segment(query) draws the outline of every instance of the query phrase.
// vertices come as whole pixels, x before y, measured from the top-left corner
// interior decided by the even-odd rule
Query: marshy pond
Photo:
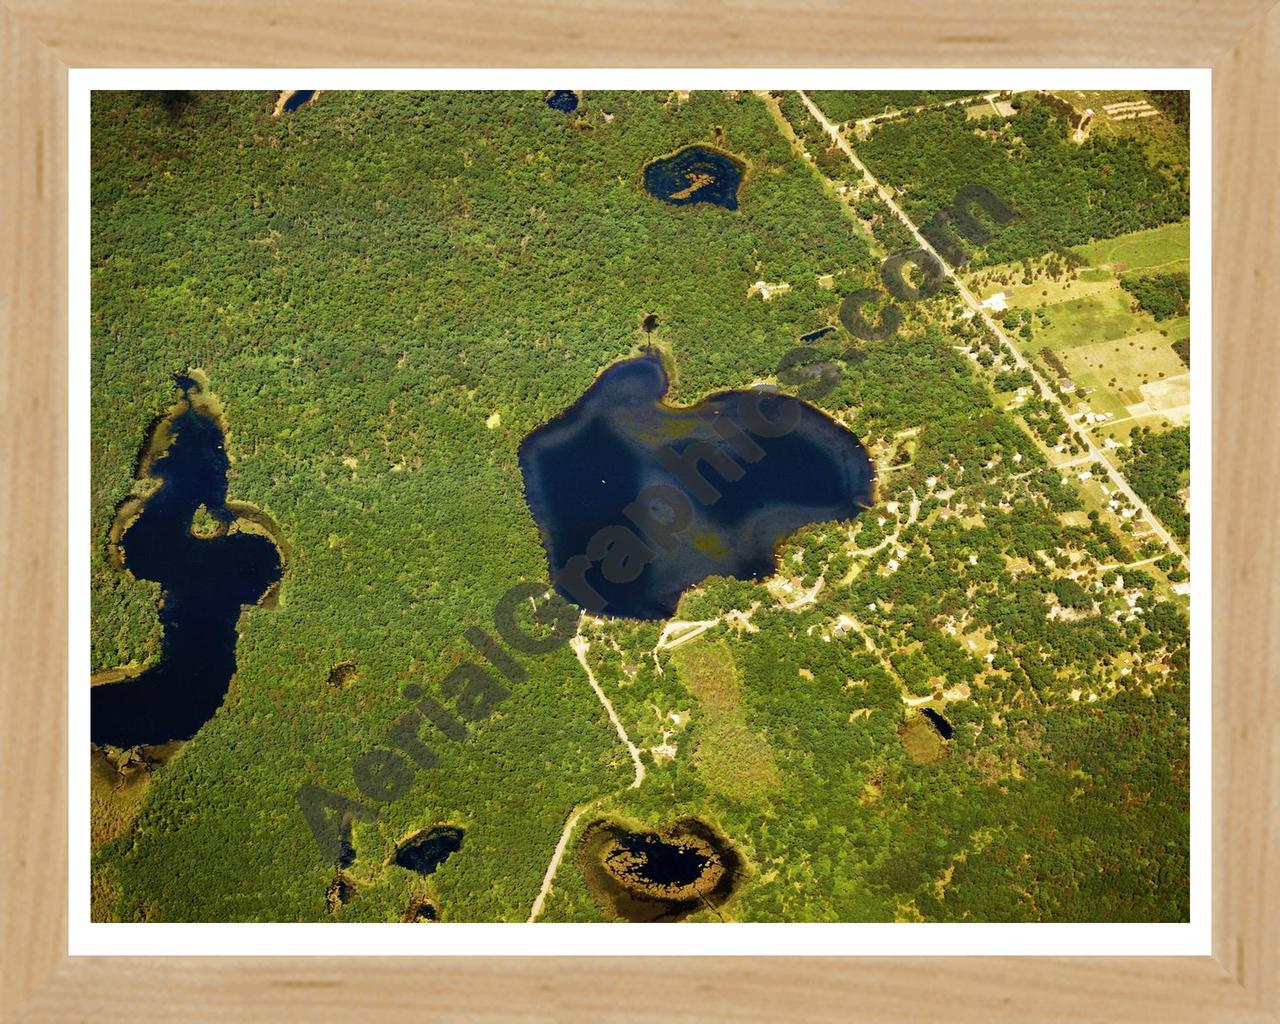
[[[644,188],[652,196],[672,205],[687,205],[705,202],[731,210],[738,209],[737,193],[744,171],[744,164],[728,154],[708,146],[693,145],[684,148],[669,156],[655,160],[644,168],[643,176]]]
[[[578,843],[575,857],[593,897],[610,916],[633,922],[677,921],[701,910],[715,910],[724,904],[737,888],[745,872],[745,864],[728,839],[700,819],[684,818],[657,832],[633,831],[621,824],[601,819],[588,825]]]
[[[393,857],[394,864],[423,875],[432,874],[450,856],[461,848],[464,833],[462,829],[451,826],[436,826],[416,833],[400,843]]]
[[[243,606],[257,603],[281,576],[281,557],[270,538],[242,530],[226,499],[228,462],[221,426],[191,401],[200,386],[188,377],[176,378],[184,396],[181,409],[156,429],[166,429],[172,439],[161,455],[142,461],[143,475],[153,477],[160,486],[142,501],[140,510],[117,542],[127,568],[137,578],[158,582],[164,593],[159,615],[163,636],[160,660],[154,667],[130,679],[91,687],[91,738],[94,744],[127,747],[190,739],[222,704],[236,666],[237,623]],[[199,510],[203,525],[192,529]]]
[[[931,708],[923,707],[909,710],[898,728],[898,736],[905,751],[912,759],[922,764],[935,764],[947,755],[953,733],[953,726],[943,715]]]
[[[646,354],[607,368],[577,402],[556,419],[526,437],[519,454],[527,501],[542,533],[553,582],[561,595],[591,614],[653,620],[671,617],[684,590],[713,575],[759,580],[774,574],[778,543],[807,523],[852,519],[873,502],[874,470],[869,454],[854,434],[803,401],[766,389],[719,392],[688,408],[664,403],[670,380],[658,354]]]

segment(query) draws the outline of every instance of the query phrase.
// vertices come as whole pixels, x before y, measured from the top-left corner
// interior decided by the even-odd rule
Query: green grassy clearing
[[[1190,221],[1183,221],[1074,247],[1072,251],[1084,257],[1088,264],[1095,267],[1109,266],[1118,263],[1125,264],[1121,269],[1128,273],[1158,269],[1164,272],[1190,269]]]
[[[1025,355],[1045,364],[1039,353],[1047,346],[1059,355],[1077,388],[1090,392],[1084,399],[1090,410],[1124,422],[1104,428],[1104,435],[1124,441],[1135,422],[1160,430],[1187,421],[1190,391],[1186,368],[1172,346],[1190,335],[1188,315],[1158,322],[1134,307],[1133,299],[1120,285],[1114,263],[1127,266],[1123,273],[1187,263],[1189,225],[1183,222],[1093,243],[1073,250],[1096,265],[1076,269],[1075,275],[1053,280],[1037,264],[1007,263],[968,276],[970,286],[982,297],[1003,289],[1011,309],[1044,311],[1050,319],[1047,326],[1036,317],[1031,340],[1014,331],[1010,336]],[[1081,409],[1080,398],[1075,397],[1072,409]],[[1036,279],[1022,283],[1029,274]]]
[[[910,716],[899,728],[899,734],[903,747],[913,760],[922,764],[932,764],[938,762],[946,754],[947,748],[946,742],[922,714],[917,713]]]
[[[1071,348],[1124,337],[1143,328],[1144,319],[1130,312],[1130,299],[1120,288],[1114,287],[1109,290],[1063,301],[1047,308],[1053,324],[1038,332],[1034,340],[1036,351],[1045,345],[1059,352]]]
[[[1168,342],[1158,331],[1148,331],[1139,334],[1077,347],[1061,352],[1061,358],[1070,370],[1076,383],[1094,387],[1106,387],[1118,391],[1137,390],[1141,385],[1184,375],[1185,369]]]
[[[779,775],[768,740],[748,727],[741,706],[741,691],[732,649],[722,641],[711,642],[700,639],[671,651],[671,659],[683,683],[697,700],[701,714],[693,719],[700,727],[694,760],[709,788],[718,793],[736,799],[760,800],[778,787]]]

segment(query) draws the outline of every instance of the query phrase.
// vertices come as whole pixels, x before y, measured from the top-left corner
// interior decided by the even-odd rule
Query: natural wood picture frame
[[[1230,0],[1207,7],[1185,0],[1125,4],[1005,5],[982,2],[940,6],[925,0],[884,7],[813,0],[797,8],[730,4],[699,13],[696,33],[682,27],[689,10],[670,1],[611,9],[574,0],[510,9],[482,2],[249,4],[191,7],[176,0],[93,4],[78,0],[9,0],[0,9],[0,104],[6,160],[0,186],[6,257],[0,265],[0,576],[4,581],[0,644],[5,690],[0,712],[4,828],[0,830],[0,1002],[5,1021],[55,1021],[143,1014],[150,1020],[290,1019],[641,1020],[697,1019],[1195,1021],[1280,1021],[1280,854],[1280,699],[1273,690],[1280,668],[1276,642],[1278,530],[1270,505],[1280,471],[1280,360],[1274,340],[1280,301],[1269,270],[1280,258],[1276,165],[1280,155],[1280,9],[1267,0]],[[67,957],[67,427],[67,69],[98,66],[707,66],[1175,66],[1214,67],[1214,393],[1213,956],[1197,958],[552,959],[76,958]],[[955,952],[964,953],[963,927],[957,927]]]

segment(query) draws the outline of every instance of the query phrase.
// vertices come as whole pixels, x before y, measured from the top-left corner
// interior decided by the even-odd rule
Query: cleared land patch
[[[1142,320],[1130,311],[1131,300],[1122,290],[1114,286],[1108,290],[1066,300],[1048,307],[1052,323],[1036,336],[1036,350],[1046,345],[1058,351],[1106,340],[1123,338],[1142,326]]]
[[[1137,307],[1134,298],[1120,286],[1121,276],[1172,271],[1189,264],[1189,224],[1184,222],[1095,242],[1070,250],[1089,264],[1065,270],[1060,259],[1051,277],[1043,261],[1001,264],[969,276],[969,282],[983,298],[1003,289],[1011,314],[1033,311],[1030,339],[1015,330],[1010,334],[1025,355],[1050,368],[1051,375],[1062,378],[1060,370],[1045,358],[1046,348],[1074,386],[1073,409],[1105,418],[1095,426],[1102,436],[1124,442],[1133,428],[1147,426],[1159,431],[1188,422],[1190,399],[1188,368],[1173,345],[1189,338],[1190,316],[1174,317],[1158,322]]]
[[[1095,112],[1089,130],[1089,135],[1109,139],[1129,138],[1139,142],[1153,162],[1163,162],[1173,166],[1185,166],[1189,158],[1189,146],[1186,132],[1166,115],[1153,106],[1148,92],[1137,90],[1091,90],[1087,91],[1059,91],[1055,93],[1079,110],[1091,109]]]
[[[723,795],[739,799],[760,799],[777,788],[780,778],[768,740],[748,726],[741,704],[741,688],[732,650],[725,642],[700,639],[671,651],[670,657],[683,683],[698,701],[701,715],[698,744],[693,759],[708,787]]]
[[[1115,278],[1109,271],[1090,269],[1080,271],[1079,276],[1073,280],[1059,281],[1039,279],[1027,284],[1019,284],[1003,287],[1009,305],[1022,308],[1036,308],[1055,305],[1066,301],[1104,293],[1115,290]],[[1021,272],[1018,264],[1005,264],[996,270],[1007,268]]]
[[[947,752],[947,743],[938,732],[921,713],[910,713],[900,726],[898,732],[903,747],[911,758],[919,763],[930,764],[937,763]]]
[[[1073,348],[1060,354],[1078,388],[1092,389],[1085,399],[1096,413],[1111,412],[1115,419],[1156,417],[1169,419],[1171,424],[1186,422],[1190,397],[1189,376],[1166,338],[1155,330],[1136,335]]]

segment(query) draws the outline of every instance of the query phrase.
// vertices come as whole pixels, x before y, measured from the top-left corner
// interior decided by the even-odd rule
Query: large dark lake
[[[855,435],[803,401],[764,389],[716,393],[694,407],[678,408],[663,403],[669,380],[658,355],[647,355],[610,366],[567,412],[527,437],[519,450],[527,500],[544,539],[553,582],[562,595],[589,613],[643,619],[672,617],[682,592],[710,575],[760,580],[774,573],[776,544],[807,523],[853,518],[872,503],[875,470],[867,452]],[[627,549],[625,537],[616,546],[620,527],[648,540],[648,555],[605,570],[607,559]],[[773,425],[785,421],[794,423],[783,432]],[[677,506],[688,513],[681,527]]]
[[[280,555],[270,539],[256,534],[239,532],[204,538],[191,534],[194,514],[203,504],[222,530],[236,518],[226,505],[227,458],[222,431],[215,420],[189,406],[172,420],[173,444],[152,465],[151,474],[163,482],[121,538],[127,568],[137,577],[157,582],[164,590],[159,619],[163,628],[162,658],[154,668],[130,680],[91,687],[91,741],[124,747],[189,739],[214,714],[224,699],[236,665],[237,622],[243,605],[256,603],[281,575]]]
[[[643,176],[645,189],[652,196],[673,205],[685,205],[706,202],[732,210],[738,209],[737,194],[743,171],[743,165],[727,154],[707,146],[694,145],[685,148],[670,156],[653,161],[645,167]]]

